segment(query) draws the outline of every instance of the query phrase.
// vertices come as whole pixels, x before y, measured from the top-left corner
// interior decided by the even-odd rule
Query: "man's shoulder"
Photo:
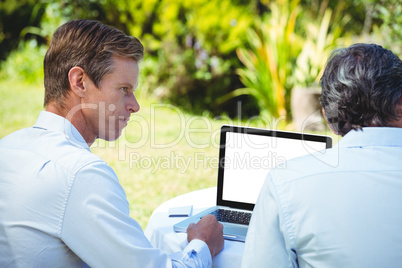
[[[31,128],[25,128],[17,130],[16,131],[9,134],[0,139],[0,146],[3,147],[7,147],[7,145],[10,145],[19,139],[22,138],[28,134],[29,136],[29,132]]]
[[[19,155],[23,158],[24,154],[28,153],[46,161],[51,161],[60,166],[66,168],[78,168],[81,166],[94,162],[98,162],[107,165],[101,158],[91,152],[86,148],[76,143],[65,134],[61,132],[44,130],[45,129],[35,128],[32,127],[19,130],[7,136],[0,140],[0,152],[7,154],[13,153],[14,157]]]
[[[338,166],[339,162],[338,150],[334,148],[328,150],[316,152],[303,156],[284,161],[271,170],[270,175],[274,184],[277,185],[288,183],[304,178],[306,178],[318,174],[322,174],[334,171],[334,168]]]

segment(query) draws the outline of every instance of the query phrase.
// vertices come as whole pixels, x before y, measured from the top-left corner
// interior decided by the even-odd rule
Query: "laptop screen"
[[[313,153],[324,150],[332,146],[332,142],[331,138],[327,136],[261,129],[232,126],[223,126],[221,130],[221,144],[219,160],[220,162],[218,173],[218,205],[222,205],[247,209],[253,209],[264,181],[269,170],[274,167],[279,168],[286,167],[286,161],[296,157]]]

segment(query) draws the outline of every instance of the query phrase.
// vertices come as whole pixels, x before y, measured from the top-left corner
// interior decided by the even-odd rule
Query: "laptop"
[[[332,148],[332,139],[328,136],[262,129],[246,127],[222,125],[220,135],[219,161],[217,185],[217,198],[216,206],[207,209],[184,220],[174,225],[175,232],[186,232],[188,225],[193,222],[196,223],[204,216],[208,214],[214,214],[224,227],[223,231],[225,239],[244,242],[247,233],[249,220],[253,209],[267,174],[272,167],[281,168],[281,164],[285,169],[286,160],[297,157],[318,152],[324,153],[326,148]]]

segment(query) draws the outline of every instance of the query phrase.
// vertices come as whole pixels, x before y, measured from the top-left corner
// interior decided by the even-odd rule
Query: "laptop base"
[[[248,225],[235,224],[224,222],[220,222],[223,226],[223,234],[225,239],[230,240],[244,242],[247,234]],[[207,215],[211,213],[217,209],[230,209],[230,208],[218,206],[214,206],[199,213],[182,221],[178,223],[173,226],[175,232],[186,232],[188,227],[190,223],[197,223],[202,217]],[[249,212],[251,211],[246,211]]]

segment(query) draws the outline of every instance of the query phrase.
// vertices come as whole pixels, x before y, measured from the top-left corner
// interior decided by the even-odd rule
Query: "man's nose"
[[[139,111],[140,110],[140,106],[135,96],[134,97],[134,93],[132,93],[129,99],[127,104],[126,105],[126,109],[131,113],[135,113]]]

